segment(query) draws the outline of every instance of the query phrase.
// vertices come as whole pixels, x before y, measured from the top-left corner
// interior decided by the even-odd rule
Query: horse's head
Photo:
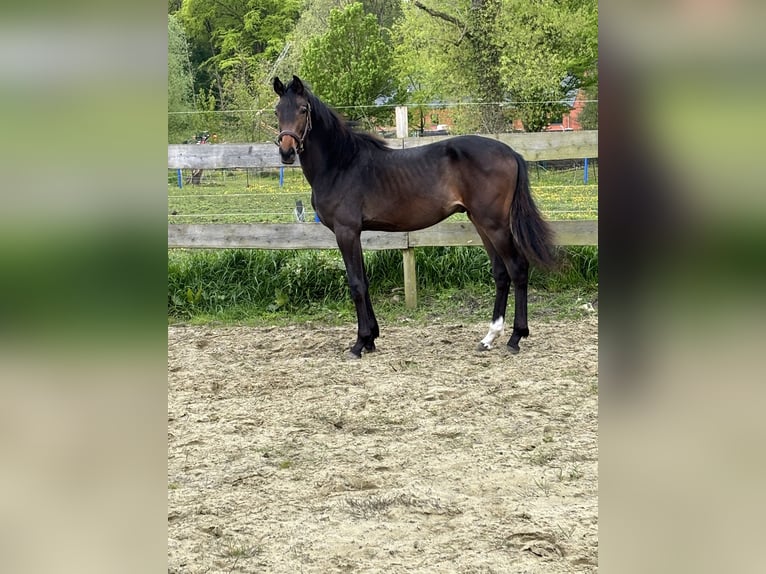
[[[280,156],[283,163],[288,164],[293,164],[295,160],[295,155],[302,153],[306,139],[311,129],[311,108],[307,91],[298,77],[294,75],[292,80],[286,87],[276,76],[273,81],[274,90],[280,98],[275,111],[278,119],[279,133],[275,142],[279,147]]]

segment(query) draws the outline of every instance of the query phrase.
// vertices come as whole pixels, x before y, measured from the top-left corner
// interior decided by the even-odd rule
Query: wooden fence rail
[[[214,144],[210,145],[178,144],[168,146],[168,168],[173,169],[265,168],[281,168],[276,146],[270,143],[253,143],[251,144]],[[547,132],[500,134],[483,136],[493,139],[498,139],[510,145],[528,161],[593,158],[598,157],[598,131],[570,131],[568,132]],[[453,136],[434,136],[397,139],[386,139],[391,148],[407,148],[420,146],[446,139]],[[298,160],[293,166],[299,166]]]
[[[334,234],[320,223],[289,223],[281,224],[168,224],[168,248],[206,248],[211,249],[228,248],[277,249],[338,249]],[[364,231],[361,236],[363,249],[368,250],[399,249],[403,255],[405,302],[406,308],[415,308],[417,304],[417,283],[414,252],[414,247],[437,246],[482,246],[481,240],[471,222],[454,222],[446,221],[426,229],[410,232],[380,232]],[[597,221],[591,220],[574,221],[552,221],[555,242],[560,245],[597,245],[598,233]]]
[[[338,249],[334,234],[322,225],[314,223],[260,224],[168,224],[168,248],[191,248],[312,249]],[[412,232],[362,232],[362,247],[369,250],[398,249],[403,253],[405,303],[408,308],[414,308],[417,302],[414,248],[429,246],[482,246],[481,240],[470,222],[445,221],[429,228]],[[273,168],[282,167],[274,144],[255,144],[175,145],[168,145],[168,169]],[[486,136],[506,142],[529,161],[598,157],[598,139],[596,131],[574,131]],[[598,222],[594,220],[552,221],[556,245],[598,245]],[[390,147],[404,148],[427,144],[450,136],[396,139],[388,140]]]
[[[319,223],[291,223],[273,224],[255,223],[248,224],[168,224],[168,248],[181,248],[225,249],[230,248],[264,249],[337,249],[334,233]],[[402,249],[431,246],[482,246],[481,240],[472,224],[466,221],[445,221],[429,228],[411,232],[390,232],[362,231],[362,249],[371,250]],[[555,235],[554,240],[557,245],[597,245],[598,234],[597,221],[593,220],[550,221]]]

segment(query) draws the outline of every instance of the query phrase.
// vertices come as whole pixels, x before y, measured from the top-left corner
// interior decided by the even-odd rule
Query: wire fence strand
[[[193,184],[191,170],[182,170],[181,187],[178,186],[178,170],[168,170],[168,223],[283,223],[299,221],[298,201],[303,212],[303,222],[314,222],[315,214],[311,206],[311,188],[298,167],[257,169],[247,168],[201,170],[199,184]],[[567,162],[530,162],[528,169],[533,196],[544,216],[552,220],[595,219],[598,214],[597,160],[590,160],[587,173],[583,161],[574,160]],[[451,217],[458,220],[467,219],[466,214],[457,214]]]

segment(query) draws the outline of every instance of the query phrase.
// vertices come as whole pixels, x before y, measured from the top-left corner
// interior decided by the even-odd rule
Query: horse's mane
[[[358,152],[366,148],[385,150],[390,149],[384,140],[376,135],[366,132],[358,132],[353,130],[342,116],[322,101],[303,83],[304,94],[309,101],[313,115],[314,129],[319,125],[324,126],[327,132],[327,139],[326,143],[334,152],[338,160],[348,159],[349,161],[355,157]],[[292,86],[292,81],[287,86],[288,91]]]

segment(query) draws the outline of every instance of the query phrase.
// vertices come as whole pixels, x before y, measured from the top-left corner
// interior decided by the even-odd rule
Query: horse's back
[[[463,135],[454,137],[444,141],[447,150],[453,152],[457,151],[462,153],[471,158],[477,158],[483,161],[487,161],[492,158],[515,158],[516,154],[510,146],[499,140],[488,137],[476,135]]]
[[[387,150],[368,156],[354,178],[362,205],[365,229],[388,230],[416,230],[433,225],[454,213],[487,209],[509,210],[512,191],[515,184],[516,166],[514,153],[510,147],[499,141],[479,136],[465,135],[403,150]]]

